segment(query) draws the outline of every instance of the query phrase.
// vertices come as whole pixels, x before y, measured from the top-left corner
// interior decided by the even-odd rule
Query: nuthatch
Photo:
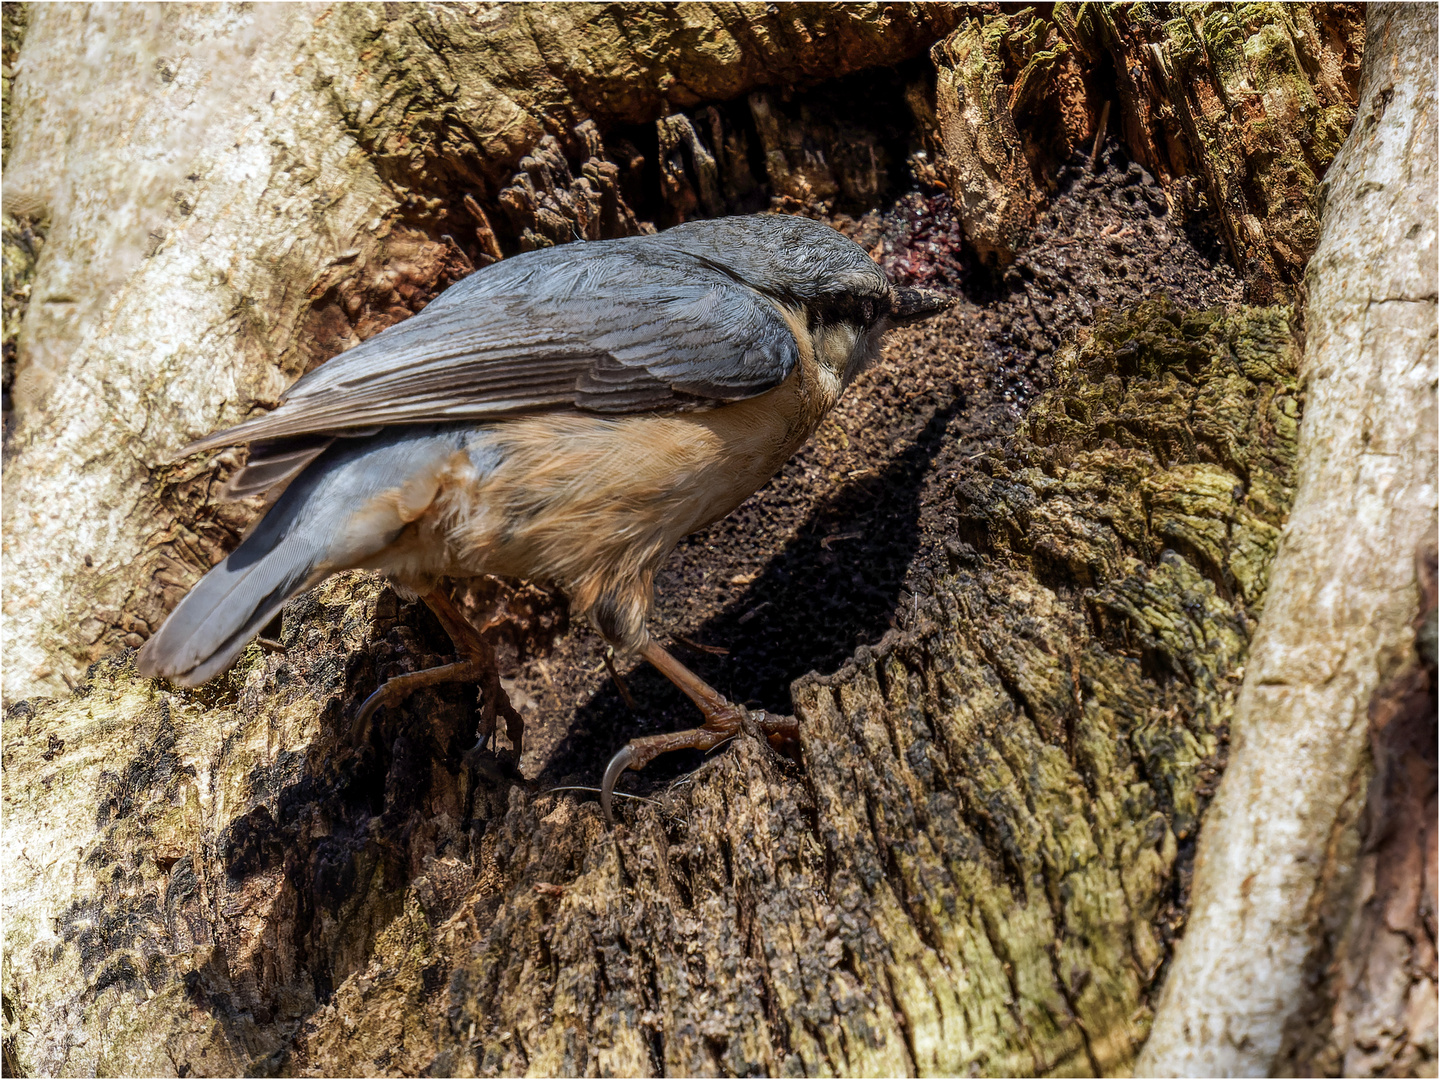
[[[706,723],[699,729],[634,740],[611,760],[602,788],[606,813],[616,777],[669,749],[714,747],[745,726],[775,735],[792,731],[794,722],[734,706],[651,639],[646,626],[656,571],[681,538],[723,517],[770,479],[815,430],[849,383],[877,354],[884,331],[949,306],[939,294],[893,286],[861,247],[824,224],[797,217],[760,215],[686,223],[656,235],[566,245],[514,256],[457,282],[416,315],[341,354],[295,383],[271,413],[201,439],[181,454],[249,442],[249,462],[227,485],[231,497],[282,491],[241,545],[195,586],[138,654],[139,671],[194,686],[223,671],[288,600],[341,569],[381,570],[402,589],[423,596],[470,661],[392,679],[361,709],[366,714],[420,685],[478,675],[485,646],[436,585],[439,578],[495,574],[557,583],[610,644],[651,662],[700,707]]]

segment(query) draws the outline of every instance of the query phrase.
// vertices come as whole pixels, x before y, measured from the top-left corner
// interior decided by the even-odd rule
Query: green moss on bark
[[[1316,12],[1289,5],[1265,2],[1233,5],[1207,4],[1174,6],[1159,38],[1171,57],[1166,74],[1177,120],[1196,149],[1196,163],[1218,205],[1227,240],[1237,261],[1258,286],[1256,295],[1287,294],[1301,282],[1305,264],[1319,237],[1319,182],[1338,150],[1354,117],[1355,87],[1324,68],[1338,62],[1332,55],[1322,67],[1322,38],[1314,23]],[[1337,43],[1357,48],[1360,19],[1347,8],[1338,5],[1320,14],[1338,24]]]
[[[854,877],[849,890],[887,947],[882,964],[914,1045],[936,1048],[918,1067],[924,1072],[1071,1073],[1124,1071],[1147,1032],[1148,1001],[1184,896],[1178,854],[1190,841],[1224,753],[1226,730],[1255,608],[1264,594],[1264,566],[1245,565],[1244,588],[1232,568],[1281,524],[1293,474],[1294,431],[1271,422],[1294,405],[1294,350],[1284,309],[1188,314],[1159,301],[1098,327],[1090,341],[1060,358],[1056,386],[1036,404],[1017,438],[956,479],[963,542],[953,548],[958,572],[935,582],[926,631],[888,644],[832,679],[796,686],[820,829],[836,862],[866,849],[879,873]],[[928,927],[922,949],[939,972],[990,973],[1012,985],[1008,1015],[987,1018],[953,1010],[954,977],[930,979],[908,943],[916,927]],[[1247,476],[1281,502],[1250,503]]]

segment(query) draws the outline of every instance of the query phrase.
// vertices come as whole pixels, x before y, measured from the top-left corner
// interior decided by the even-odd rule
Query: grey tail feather
[[[324,572],[316,572],[316,562],[323,553],[303,536],[286,536],[266,552],[247,551],[266,539],[258,531],[217,567],[213,568],[185,597],[160,629],[142,648],[136,658],[136,669],[143,675],[168,677],[180,685],[195,686],[226,669],[259,631],[270,621],[290,598],[317,582]]]
[[[307,436],[252,445],[247,465],[230,477],[221,492],[221,497],[227,500],[237,500],[268,492],[292,480],[333,443],[334,435]]]
[[[146,676],[167,677],[180,685],[195,686],[226,669],[251,640],[290,598],[314,585],[330,571],[326,557],[337,533],[356,505],[335,489],[354,486],[353,480],[364,475],[363,464],[352,455],[330,456],[292,482],[232,553],[193,587],[136,656],[136,669]]]
[[[357,565],[386,548],[404,526],[397,518],[393,532],[351,530],[352,517],[376,496],[402,485],[419,471],[434,467],[467,442],[463,430],[432,427],[387,432],[368,439],[340,438],[311,457],[294,447],[302,464],[286,463],[294,474],[272,506],[235,551],[198,582],[136,656],[136,669],[146,676],[167,677],[182,685],[196,686],[226,669],[287,601],[338,570]]]

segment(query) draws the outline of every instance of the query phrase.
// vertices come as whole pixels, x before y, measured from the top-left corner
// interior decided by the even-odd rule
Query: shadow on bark
[[[878,471],[845,484],[819,506],[743,595],[697,629],[693,640],[725,643],[730,651],[722,656],[684,647],[686,664],[732,699],[784,714],[793,711],[789,685],[808,672],[837,670],[860,643],[877,642],[894,627],[905,578],[920,545],[920,498],[930,465],[945,444],[947,428],[964,403],[958,399],[935,411],[913,443]],[[693,707],[674,686],[646,665],[624,677],[638,709],[632,713],[612,683],[576,711],[572,733],[557,746],[540,777],[543,782],[592,772],[630,738],[661,729],[651,717],[692,716]],[[625,786],[637,791],[696,768],[704,758],[696,752],[667,755],[638,777],[628,776]],[[814,611],[819,601],[825,603],[825,618],[813,620],[809,634],[795,635],[792,622],[766,618],[779,612]]]
[[[1288,496],[1296,409],[1293,346],[1284,310],[1190,314],[1158,301],[1106,322],[1057,359],[1056,382],[1006,443],[954,468],[943,489],[964,529],[898,629],[860,650],[833,676],[796,682],[804,769],[782,769],[743,739],[604,828],[593,802],[516,781],[494,755],[465,753],[474,724],[473,690],[446,687],[414,695],[358,750],[348,745],[346,719],[381,676],[443,658],[439,630],[373,580],[339,576],[287,611],[279,656],[254,646],[227,680],[201,691],[170,691],[134,676],[125,657],[99,664],[76,699],[11,710],[8,756],[25,798],[43,800],[45,775],[112,792],[81,865],[95,883],[83,908],[63,913],[54,976],[84,981],[78,1008],[169,1018],[131,1032],[201,1071],[658,1072],[1109,1072],[1126,1068],[1148,1029],[1148,999],[1184,910],[1185,849],[1222,760],[1230,701]],[[813,519],[817,524],[721,620],[801,594],[826,567],[820,533],[864,519],[865,485],[848,486]],[[939,414],[895,465],[885,496],[908,506],[947,420]],[[92,712],[114,717],[115,743],[87,723]],[[874,595],[893,601],[900,582],[878,578]],[[840,647],[821,638],[799,665]],[[141,1052],[116,1042],[107,1061]]]

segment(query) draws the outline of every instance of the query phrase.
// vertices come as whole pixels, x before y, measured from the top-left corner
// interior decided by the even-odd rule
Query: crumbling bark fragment
[[[1192,147],[1204,148],[1192,156],[1218,211],[1234,261],[1252,282],[1253,295],[1288,295],[1299,285],[1320,233],[1320,180],[1337,152],[1355,116],[1354,68],[1358,19],[1343,28],[1351,40],[1343,42],[1339,56],[1323,42],[1315,23],[1316,14],[1340,21],[1345,15],[1274,5],[1260,19],[1249,13],[1180,8],[1164,26],[1167,47],[1163,52],[1166,95]],[[1324,67],[1347,66],[1352,80],[1347,86],[1343,71],[1327,71]]]
[[[947,185],[965,223],[967,237],[982,257],[1008,263],[1027,235],[1046,190],[1053,188],[1053,181],[1043,173],[1044,165],[1069,157],[1084,134],[1076,122],[1093,123],[1081,101],[1061,113],[1071,123],[1049,131],[1043,124],[1024,124],[1041,99],[1055,95],[1058,70],[1066,67],[1073,82],[1076,72],[1071,50],[1054,26],[1025,9],[1018,14],[971,17],[931,52],[938,72],[935,91],[937,135],[944,152],[942,167]]]
[[[586,157],[575,177],[555,137],[546,134],[532,152],[523,159],[511,183],[500,191],[497,200],[519,237],[521,250],[533,250],[578,239],[595,240],[638,234],[645,230],[625,202],[620,189],[620,166],[605,159],[602,141],[593,123],[588,121],[576,133],[584,140]],[[471,211],[477,222],[477,235],[490,228],[489,220],[478,207]]]
[[[945,150],[944,177],[963,212],[968,237],[985,256],[1009,263],[1053,177],[1056,163],[1095,137],[1102,114],[1133,156],[1161,180],[1175,212],[1199,221],[1213,215],[1255,301],[1267,303],[1293,296],[1318,237],[1318,185],[1354,117],[1362,27],[1361,9],[1353,5],[1197,4],[1108,5],[1059,3],[1046,19],[1027,8],[1019,13],[969,16],[932,53],[937,69],[938,140]]]

